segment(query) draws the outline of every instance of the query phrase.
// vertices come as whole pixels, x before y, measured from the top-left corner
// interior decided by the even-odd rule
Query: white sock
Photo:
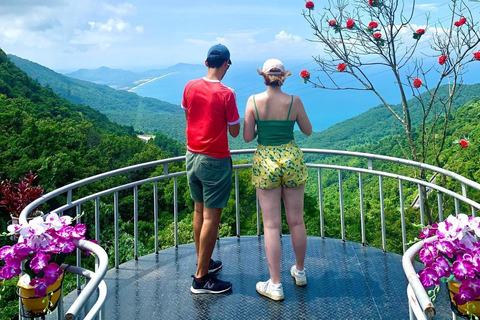
[[[295,267],[295,273],[299,274],[303,274],[305,271],[305,267],[304,269],[300,271]]]
[[[270,286],[271,285],[273,289],[279,289],[282,285],[281,283],[277,284],[275,284],[272,282],[270,282]]]

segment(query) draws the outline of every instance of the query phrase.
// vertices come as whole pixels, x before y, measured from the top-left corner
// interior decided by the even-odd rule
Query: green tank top
[[[294,131],[295,120],[288,120],[293,102],[293,94],[291,97],[291,101],[287,117],[285,121],[279,120],[260,120],[255,100],[255,95],[253,98],[255,108],[257,116],[256,125],[257,123],[258,144],[266,146],[276,146],[288,143],[294,140],[293,129]]]

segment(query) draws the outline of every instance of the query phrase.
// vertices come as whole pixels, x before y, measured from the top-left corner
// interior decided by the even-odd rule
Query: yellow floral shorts
[[[262,189],[273,189],[281,186],[286,187],[292,187],[299,186],[306,183],[308,175],[303,157],[303,153],[293,140],[291,142],[277,146],[268,146],[258,145],[253,157],[253,171],[252,182],[255,187]]]

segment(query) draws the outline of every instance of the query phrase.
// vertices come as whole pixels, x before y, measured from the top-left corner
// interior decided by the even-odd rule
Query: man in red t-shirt
[[[185,111],[187,123],[186,133],[187,141],[186,167],[187,171],[187,178],[191,195],[194,201],[194,219],[193,223],[194,237],[198,260],[196,272],[191,287],[191,293],[219,293],[229,291],[233,285],[229,282],[220,280],[212,274],[222,268],[222,262],[211,259],[216,240],[222,209],[226,206],[232,186],[232,162],[228,145],[227,129],[232,137],[237,137],[240,130],[240,118],[236,104],[236,98],[233,89],[224,86],[221,82],[231,64],[230,53],[224,45],[219,44],[210,48],[205,63],[208,69],[207,75],[203,78],[189,81],[184,88],[182,107]]]

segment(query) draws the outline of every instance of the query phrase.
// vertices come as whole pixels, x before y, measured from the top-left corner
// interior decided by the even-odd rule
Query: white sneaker
[[[304,286],[308,283],[307,282],[305,271],[305,268],[303,271],[299,271],[297,270],[295,265],[294,264],[291,268],[291,275],[295,280],[296,285],[299,286]]]
[[[272,283],[270,279],[268,281],[264,282],[258,282],[256,285],[256,291],[260,294],[269,298],[276,301],[280,300],[284,300],[284,294],[282,284],[281,284],[276,288],[274,288],[274,284]]]

